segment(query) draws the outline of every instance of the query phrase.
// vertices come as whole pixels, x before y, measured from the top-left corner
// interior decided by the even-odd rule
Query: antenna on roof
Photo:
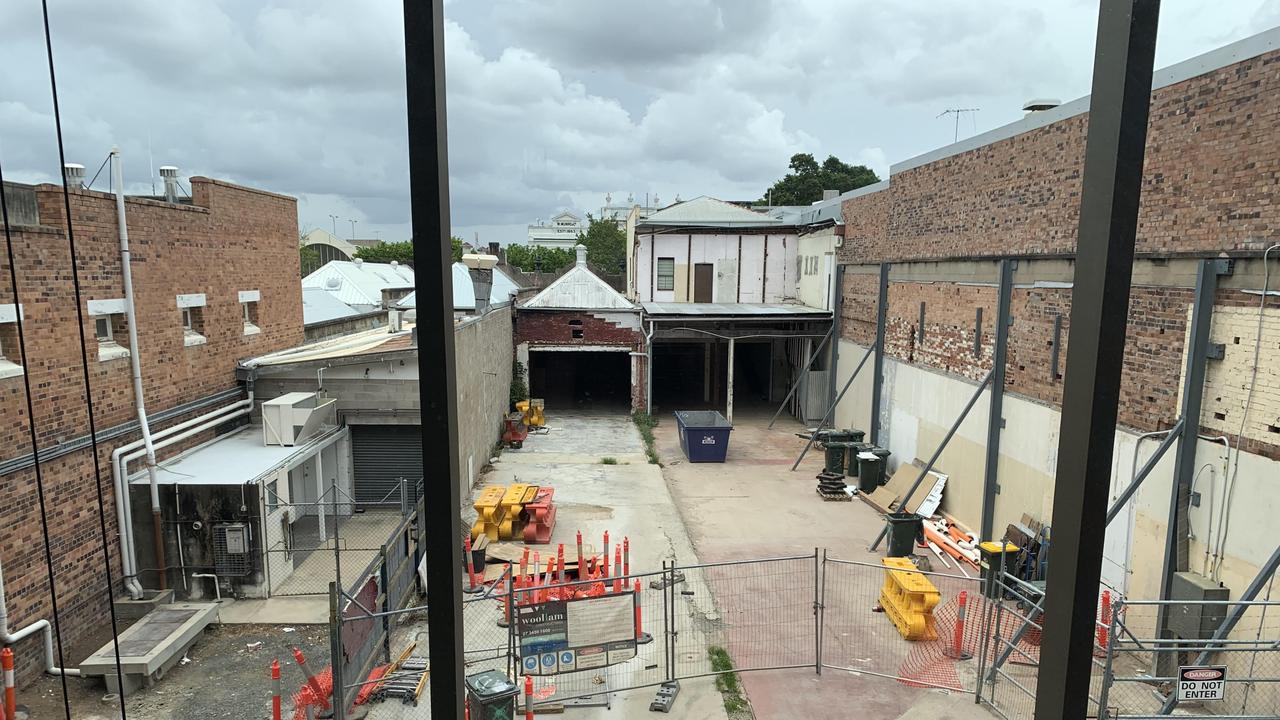
[[[981,108],[949,108],[940,113],[936,118],[941,118],[947,115],[951,114],[955,115],[955,126],[953,142],[958,142],[958,127],[961,115],[965,113],[977,113]]]
[[[148,132],[148,157],[151,175],[151,194],[156,196],[155,171],[155,167],[152,152],[152,143],[150,130]]]

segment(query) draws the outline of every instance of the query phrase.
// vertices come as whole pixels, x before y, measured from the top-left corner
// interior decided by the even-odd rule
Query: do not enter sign
[[[1185,666],[1179,668],[1179,680],[1177,690],[1177,700],[1184,701],[1221,700],[1225,698],[1226,666]]]

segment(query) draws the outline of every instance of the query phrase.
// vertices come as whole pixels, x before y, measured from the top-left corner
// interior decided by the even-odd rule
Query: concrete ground
[[[793,419],[781,416],[772,430],[766,427],[773,408],[736,411],[726,464],[688,463],[680,449],[675,420],[663,415],[654,435],[666,482],[698,555],[704,563],[811,554],[820,547],[839,559],[878,565],[882,554],[867,551],[884,524],[876,513],[862,502],[825,502],[815,493],[815,477],[822,467],[822,450],[813,449],[794,473],[789,469],[806,443],[795,434],[805,429]],[[988,717],[988,711],[973,704],[973,695],[906,686],[894,680],[870,676],[866,672],[894,673],[909,650],[883,614],[873,613],[881,573],[861,566],[839,566],[843,592],[857,597],[835,612],[838,599],[826,598],[828,625],[824,633],[824,661],[851,667],[851,671],[826,669],[820,677],[811,669],[775,670],[742,673],[742,681],[757,720],[782,720],[792,718],[843,718],[855,713],[862,720],[888,720],[901,717]],[[718,582],[712,587],[722,613],[729,617],[740,604],[747,613],[758,607],[794,607],[796,602],[772,584],[761,586],[754,598],[722,589],[730,586]],[[795,632],[787,623],[760,623],[752,632],[782,641]],[[759,645],[737,650],[733,641],[728,648],[740,668],[750,662]],[[974,671],[960,666],[959,677]],[[938,706],[953,708],[941,714]]]
[[[549,414],[549,432],[530,436],[521,450],[506,450],[483,480],[484,485],[505,485],[515,482],[554,486],[558,515],[551,545],[534,546],[546,559],[562,541],[571,557],[580,530],[586,543],[601,548],[603,532],[609,531],[612,544],[629,537],[632,575],[661,570],[662,561],[677,558],[683,563],[693,563],[697,557],[658,466],[647,464],[643,442],[628,415]],[[656,642],[641,646],[638,657],[600,672],[575,673],[538,681],[538,691],[551,693],[550,698],[599,691],[601,678],[614,688],[660,681],[664,674],[661,644]],[[683,682],[675,716],[694,718],[728,718],[712,678],[701,678]],[[611,707],[572,707],[566,713],[573,718],[648,718],[655,688],[613,693]],[[495,600],[468,606],[465,632],[469,647],[493,646],[505,640],[505,631],[494,628],[499,608]],[[709,596],[704,587],[689,583],[693,594],[680,611],[690,647],[705,647],[692,615],[708,610]],[[425,702],[416,709],[390,700],[373,706],[370,719],[427,717]],[[661,620],[661,594],[654,592],[646,596],[647,578],[641,604]],[[402,627],[395,635],[404,639],[426,629],[423,622]],[[679,656],[676,663],[692,667],[704,662],[704,657]],[[468,667],[468,673],[489,667],[483,662]],[[617,464],[601,464],[603,458],[613,458]]]

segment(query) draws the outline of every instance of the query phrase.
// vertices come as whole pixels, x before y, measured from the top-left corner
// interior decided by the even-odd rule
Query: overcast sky
[[[961,138],[1018,119],[1023,101],[1036,96],[1069,100],[1088,93],[1098,3],[1081,0],[888,2],[879,0],[452,0],[446,3],[449,133],[453,228],[467,239],[523,242],[526,225],[563,208],[597,211],[608,191],[618,200],[657,195],[665,202],[705,194],[730,199],[757,199],[798,151],[867,164],[883,177],[891,164],[951,142],[955,126],[947,108],[981,108],[961,119]],[[298,196],[300,229],[321,227],[352,235],[393,240],[409,238],[402,18],[397,0],[202,0],[50,0],[67,157],[94,172],[113,144],[121,145],[130,192],[150,192],[150,164],[175,164],[186,175],[208,175]],[[0,2],[0,158],[8,181],[35,182],[56,179],[58,162],[38,0]],[[1156,66],[1166,66],[1280,24],[1280,0],[1164,0]],[[94,187],[106,190],[106,172]]]

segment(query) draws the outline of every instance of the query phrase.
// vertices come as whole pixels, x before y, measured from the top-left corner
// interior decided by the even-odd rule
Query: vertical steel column
[[[1035,717],[1039,720],[1082,720],[1088,711],[1094,631],[1120,385],[1147,130],[1159,7],[1159,0],[1101,0],[1081,198],[1079,228],[1052,518],[1054,534],[1053,557],[1047,580],[1045,627],[1038,677]]]
[[[993,352],[993,367],[990,388],[990,401],[987,434],[983,500],[980,539],[993,541],[995,498],[999,491],[998,472],[1001,432],[1005,424],[1002,409],[1006,370],[1009,328],[1012,323],[1010,312],[1013,275],[1017,261],[1007,259],[1000,261],[997,306]]]
[[[1204,385],[1214,301],[1219,275],[1229,272],[1230,260],[1204,259],[1199,262],[1186,356],[1180,415],[1183,429],[1178,435],[1173,482],[1167,523],[1165,555],[1162,573],[1160,600],[1170,600],[1174,573],[1189,569],[1189,523],[1190,491],[1196,469],[1196,459]],[[1158,618],[1157,638],[1168,638],[1169,606],[1162,606]],[[1167,661],[1172,659],[1170,654],[1163,653],[1157,656]]]
[[[881,398],[883,386],[883,371],[885,351],[885,334],[887,318],[887,305],[889,290],[889,279],[890,263],[880,263],[877,311],[876,338],[874,346],[875,354],[873,369],[869,438],[871,443],[883,447],[881,435]]]
[[[726,418],[731,424],[733,417],[734,391],[734,381],[735,339],[731,336],[728,340],[727,359],[726,404]]]
[[[843,303],[843,281],[845,270],[845,266],[837,264],[834,269],[834,283],[832,309],[832,340],[830,352],[828,394],[828,404],[835,403],[839,350],[839,345],[841,318],[841,310]],[[833,417],[833,427],[835,422]]]
[[[418,351],[422,454],[448,481],[429,485],[430,502],[423,501],[428,531],[424,538],[427,574],[429,653],[433,661],[430,676],[430,715],[438,720],[463,720],[463,638],[462,585],[457,560],[461,555],[460,492],[456,479],[459,473],[452,292],[446,114],[443,0],[404,0],[404,15],[409,178],[415,266],[415,289],[418,300]]]

